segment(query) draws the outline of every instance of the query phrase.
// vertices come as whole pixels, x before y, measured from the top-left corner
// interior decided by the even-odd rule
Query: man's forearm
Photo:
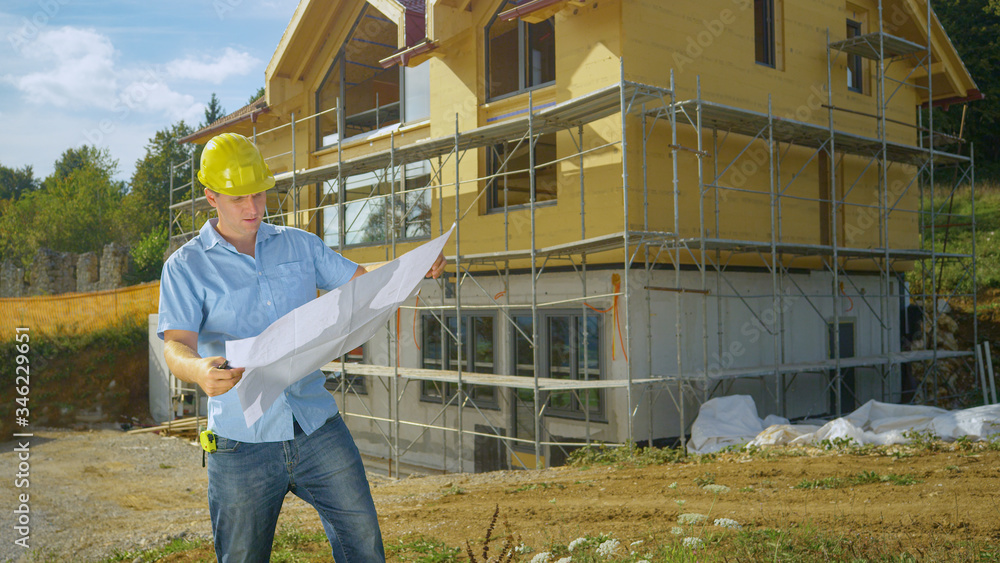
[[[169,341],[164,343],[164,355],[168,368],[177,378],[190,383],[199,383],[199,376],[205,369],[205,361],[198,353],[185,344],[177,341]]]

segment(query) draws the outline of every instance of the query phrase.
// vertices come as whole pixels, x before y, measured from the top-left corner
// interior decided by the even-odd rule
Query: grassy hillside
[[[52,337],[44,335],[32,338],[29,343],[29,391],[27,403],[29,426],[70,426],[78,422],[147,420],[148,416],[148,352],[147,329],[145,323],[132,322],[81,335]],[[0,435],[8,436],[14,431],[15,409],[22,406],[11,401],[0,402]],[[0,364],[14,367],[18,354],[14,341],[0,344]],[[8,377],[14,378],[12,369]],[[15,382],[9,381],[10,388]]]
[[[975,246],[973,251],[973,200],[970,187],[964,186],[952,192],[941,190],[935,193],[934,208],[937,214],[933,236],[934,247],[940,252],[966,254],[976,254],[975,276],[980,294],[991,295],[1000,289],[1000,250],[996,238],[1000,229],[1000,183],[992,182],[978,185],[975,192]],[[973,284],[971,262],[963,263],[952,260],[937,265],[938,286],[946,291],[962,294],[971,293]],[[930,263],[919,265],[910,276],[911,284],[920,288],[923,279],[928,279]],[[930,248],[932,236],[930,229],[926,228],[924,234],[924,248]],[[924,206],[926,227],[929,227],[930,202],[928,197]]]

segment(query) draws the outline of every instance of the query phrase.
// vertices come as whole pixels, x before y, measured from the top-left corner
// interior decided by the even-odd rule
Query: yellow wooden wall
[[[833,41],[845,38],[847,16],[875,25],[875,0],[818,0],[811,2],[776,1],[779,13],[777,69],[754,63],[753,0],[698,1],[604,0],[556,13],[556,84],[532,92],[534,105],[565,101],[619,81],[623,59],[626,79],[667,88],[672,68],[679,100],[696,97],[696,81],[700,76],[702,99],[766,114],[769,102],[775,116],[827,127],[827,28]],[[536,246],[542,247],[620,231],[625,228],[680,232],[685,237],[698,237],[700,204],[704,206],[706,237],[770,241],[771,233],[770,169],[765,145],[759,141],[738,158],[748,139],[730,134],[714,159],[704,159],[707,181],[714,166],[736,161],[720,183],[751,192],[720,191],[717,229],[714,191],[699,194],[696,155],[685,150],[678,155],[681,224],[674,225],[672,160],[669,123],[656,124],[643,155],[641,124],[637,116],[629,116],[624,157],[621,144],[583,156],[584,214],[581,226],[580,162],[576,158],[559,163],[557,203],[538,206],[535,216]],[[466,17],[472,24],[440,46],[431,60],[431,122],[399,132],[396,146],[428,137],[445,137],[485,125],[494,117],[529,107],[527,93],[485,104],[484,28],[499,1],[475,3]],[[822,227],[829,209],[821,203],[825,174],[813,149],[783,146],[778,182],[782,189],[780,241],[818,245],[827,242]],[[869,161],[859,157],[837,155],[837,193],[846,198],[837,231],[841,244],[863,248],[879,246],[877,211],[862,206],[876,205],[877,166],[862,174]],[[475,201],[485,187],[486,161],[484,150],[464,154],[459,162],[459,210],[470,210],[461,224],[461,253],[503,251],[504,215],[487,211],[484,196]],[[328,38],[316,51],[326,55],[303,65],[302,76],[275,76],[268,82],[269,103],[275,113],[305,115],[316,111],[314,95],[335,51]],[[917,247],[917,186],[912,184],[913,168],[894,164],[888,173],[897,207],[890,219],[890,245],[895,248]],[[866,62],[866,93],[849,92],[846,83],[846,55],[840,55],[832,66],[834,105],[860,113],[877,113],[873,62]],[[311,120],[298,128],[296,165],[313,167],[337,161],[336,149],[315,150],[315,128]],[[441,174],[445,200],[432,202],[434,233],[439,223],[438,210],[443,207],[445,228],[455,220],[455,159],[449,158]],[[584,149],[622,140],[619,115],[586,124],[583,134]],[[895,93],[886,111],[889,118],[913,124],[918,92],[904,87]],[[509,248],[522,249],[530,247],[530,214],[525,208],[508,214]],[[875,119],[837,111],[836,129],[875,138]],[[344,159],[389,146],[386,136],[344,145]],[[288,129],[261,139],[266,154],[291,151]],[[557,152],[560,159],[576,153],[575,130],[557,134]],[[891,124],[886,133],[891,141],[914,145],[914,129]],[[384,248],[348,249],[348,256],[361,262],[385,259]],[[628,161],[630,214],[627,223],[623,211],[622,157]],[[680,127],[679,144],[695,149],[698,140],[691,127]],[[901,79],[911,67],[897,61],[889,75]],[[592,259],[620,263],[623,253],[614,251]],[[292,169],[289,157],[271,164],[276,173]],[[309,207],[316,194],[304,191],[299,207]],[[711,151],[711,133],[704,134],[705,150]]]

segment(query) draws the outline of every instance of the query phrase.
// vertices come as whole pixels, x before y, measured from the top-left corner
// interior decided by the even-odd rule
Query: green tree
[[[183,164],[189,161],[193,152],[193,145],[178,143],[180,139],[193,133],[192,128],[182,121],[156,132],[147,144],[145,155],[137,161],[131,181],[131,190],[123,200],[123,227],[126,241],[132,244],[142,239],[158,227],[168,227],[171,179],[170,167],[174,165],[174,187],[190,182],[191,174],[190,164]],[[175,201],[190,199],[190,189],[174,191]]]
[[[254,95],[251,96],[247,103],[247,105],[251,104],[261,98],[265,96],[266,92],[266,88],[263,86],[261,86]]]
[[[34,190],[39,187],[39,182],[34,176],[32,166],[26,165],[20,169],[12,168],[0,165],[0,199],[17,199],[23,194]]]
[[[995,70],[1000,67],[1000,0],[939,0],[933,4],[935,10],[969,71],[977,83],[985,99],[970,104],[967,112],[964,137],[976,145],[977,176],[1000,179],[1000,76]],[[953,130],[958,131],[957,123],[961,120],[961,106],[938,114]]]
[[[114,179],[118,164],[108,150],[89,146],[66,150],[55,164],[55,172],[44,180],[40,188],[25,194],[15,201],[7,199],[0,209],[0,259],[11,260],[26,266],[40,246],[59,251],[76,252],[100,251],[108,242],[122,242],[119,218],[125,183]]]
[[[210,100],[204,111],[205,120],[200,126],[200,128],[207,127],[219,119],[225,116],[226,114],[216,94],[212,93]]]

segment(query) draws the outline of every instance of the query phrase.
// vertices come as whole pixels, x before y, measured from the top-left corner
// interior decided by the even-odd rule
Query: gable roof
[[[335,50],[346,37],[357,18],[368,3],[397,25],[398,35],[397,47],[413,46],[425,37],[425,0],[311,0],[301,0],[266,69],[266,80],[279,76],[297,80],[303,78],[311,62],[329,59],[326,55]]]
[[[913,81],[926,88],[920,92],[921,104],[944,105],[978,100],[984,97],[937,16],[926,0],[887,0],[884,20],[888,32],[925,46],[930,41],[933,57],[929,64],[916,71],[912,77]],[[894,13],[901,13],[907,16],[897,23]]]

